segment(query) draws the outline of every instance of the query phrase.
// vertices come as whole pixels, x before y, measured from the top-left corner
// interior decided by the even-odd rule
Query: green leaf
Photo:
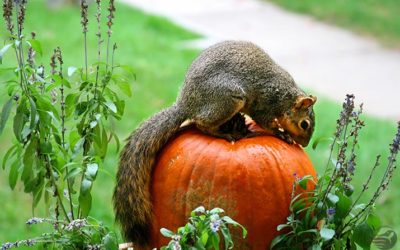
[[[25,193],[29,193],[33,192],[33,191],[35,188],[37,184],[38,179],[33,177],[35,176],[31,176],[27,179],[22,180],[24,181],[24,191]],[[22,176],[21,177],[22,179]]]
[[[31,39],[27,41],[34,50],[41,56],[43,55],[43,52],[41,44],[39,41],[34,39]]]
[[[339,197],[338,196],[331,193],[328,193],[327,198],[334,204],[335,204],[339,201]]]
[[[117,81],[117,85],[120,90],[126,95],[129,97],[133,96],[132,95],[131,87],[130,86],[128,82],[123,81],[119,81],[118,83]]]
[[[333,139],[329,137],[319,137],[315,139],[312,145],[312,149],[315,150],[319,143],[326,141],[333,141]]]
[[[96,127],[98,123],[97,120],[93,120],[95,121],[90,122],[89,126],[90,124],[90,128],[92,128]]]
[[[117,113],[117,109],[116,105],[112,102],[108,101],[110,102],[106,102],[105,104],[113,113]]]
[[[208,232],[207,231],[203,231],[200,237],[200,239],[203,245],[206,245],[209,238]]]
[[[83,101],[83,102],[78,103],[75,107],[75,115],[79,116],[84,113],[88,110],[88,102]]]
[[[65,108],[66,116],[69,117],[73,112],[75,107],[78,94],[76,93],[70,93],[72,94],[68,94],[65,99]]]
[[[335,231],[331,229],[327,228],[326,229],[325,227],[321,229],[320,234],[323,240],[326,241],[327,241],[333,238],[335,234]]]
[[[200,242],[202,241],[197,240],[194,245],[194,248],[197,250],[206,250],[205,246]],[[175,249],[173,247],[172,244],[170,249],[173,250]]]
[[[64,178],[65,180],[72,179],[78,175],[82,172],[82,169],[79,167],[75,168],[74,168],[70,170],[69,171],[67,175],[66,174]]]
[[[13,128],[14,134],[16,138],[19,142],[22,142],[22,131],[25,123],[24,116],[25,116],[23,107],[20,106],[22,105],[24,105],[24,102],[20,102],[22,103],[18,106],[16,114],[14,117],[13,124]]]
[[[192,211],[192,216],[193,216],[197,213],[199,213],[204,214],[206,210],[205,209],[203,206],[200,206],[198,207]]]
[[[69,136],[70,148],[72,152],[74,150],[75,146],[77,143],[81,138],[78,132],[79,131],[74,130],[70,132]]]
[[[228,249],[232,249],[234,245],[233,240],[232,242],[232,237],[229,231],[228,227],[226,227],[223,223],[221,226],[221,231],[224,238],[224,240],[225,250]]]
[[[165,228],[161,228],[160,231],[161,234],[166,237],[170,238],[174,236],[175,234],[175,233]]]
[[[363,222],[361,223],[355,227],[353,234],[353,240],[360,246],[364,249],[370,249],[371,244],[375,236],[375,234],[374,229],[369,226],[366,222]]]
[[[343,219],[349,214],[352,204],[352,200],[348,197],[347,196],[340,193],[338,194],[339,200],[336,205],[336,207],[335,216],[338,218]]]
[[[304,190],[308,189],[307,188],[307,184],[310,179],[309,178],[305,178],[303,177],[298,183],[300,187]]]
[[[17,159],[11,166],[9,176],[9,184],[11,189],[14,190],[18,177],[19,173],[20,162]]]
[[[38,111],[42,113],[42,115],[48,115],[55,120],[60,120],[59,112],[58,111],[53,104],[48,98],[44,98],[40,96],[37,96],[37,102],[36,102],[38,109]],[[49,122],[51,122],[50,120]]]
[[[210,210],[210,214],[217,214],[224,213],[224,210],[220,208],[216,207],[217,208],[212,208],[214,209]]]
[[[349,197],[353,194],[354,190],[354,189],[353,185],[349,184],[347,184],[347,187],[345,189],[345,194],[348,198]]]
[[[80,138],[76,143],[73,148],[73,150],[74,154],[78,153],[83,145],[85,141],[85,138]]]
[[[67,87],[70,88],[71,88],[71,84],[67,79],[63,78],[62,79],[62,84]]]
[[[381,227],[381,221],[379,217],[375,214],[371,213],[372,214],[369,214],[367,219],[366,222],[374,231],[375,235],[378,233]]]
[[[117,114],[119,115],[115,116],[119,121],[124,113],[125,107],[125,101],[121,100],[119,100],[115,102],[115,104],[117,108]]]
[[[115,233],[111,232],[104,236],[102,240],[102,244],[105,250],[118,250],[118,244],[117,239],[115,235]]]
[[[292,226],[285,224],[281,224],[279,225],[278,225],[276,230],[279,231],[280,231],[285,228],[290,227]]]
[[[228,224],[230,224],[235,226],[239,226],[242,230],[242,236],[244,239],[247,235],[247,231],[245,227],[244,227],[239,223],[235,221],[229,217],[227,216],[223,216],[221,219]]]
[[[231,218],[227,216],[223,216],[221,219],[227,223],[230,224],[235,225],[239,225],[239,223],[235,221]]]
[[[84,179],[81,184],[81,190],[80,188],[81,192],[80,190],[81,195],[85,195],[90,193],[90,190],[92,186],[92,181],[88,180],[89,179]]]
[[[3,131],[10,114],[11,109],[13,105],[13,100],[11,97],[5,104],[3,107],[0,119],[0,135]]]
[[[90,211],[92,202],[92,197],[90,193],[90,192],[85,193],[87,194],[82,194],[82,191],[79,197],[79,203],[82,213],[82,217],[87,217]]]
[[[30,114],[31,118],[30,125],[30,129],[34,129],[36,125],[37,121],[36,116],[37,110],[36,105],[32,98],[29,98],[30,106],[30,110],[31,110]]]
[[[85,175],[88,179],[93,180],[95,179],[98,171],[98,164],[96,163],[91,163],[87,165],[87,167]]]
[[[111,131],[110,137],[111,138],[109,139],[114,138],[116,145],[116,151],[118,154],[120,147],[120,143],[119,138],[116,134],[115,132]]]
[[[102,152],[101,156],[103,156],[100,158],[104,158],[106,155],[108,147],[109,139],[108,141],[107,132],[106,130],[103,126],[102,137],[102,142],[101,146]]]
[[[8,161],[9,157],[15,155],[17,151],[16,150],[18,147],[18,145],[17,144],[13,145],[13,146],[9,148],[4,157],[2,162],[2,166],[3,170],[5,169],[7,161]]]
[[[36,154],[37,146],[38,142],[36,138],[32,138],[25,150],[23,157],[23,169],[21,177],[25,184],[31,178],[32,172],[33,163],[34,163],[36,158]]]
[[[136,77],[133,67],[132,67],[128,65],[125,65],[119,64],[114,66],[115,68],[119,68],[123,70],[125,72],[126,72],[127,77],[131,78],[136,79]]]
[[[52,144],[50,142],[46,141],[44,143],[43,141],[40,145],[40,153],[43,154],[48,154],[52,153]]]
[[[287,235],[285,234],[281,234],[283,235],[279,235],[273,239],[270,245],[270,249],[274,249],[274,247],[279,246],[277,245],[284,241],[287,237]]]
[[[42,180],[33,190],[33,202],[32,207],[35,208],[38,204],[42,196],[42,194],[44,186],[44,182]]]
[[[219,246],[220,239],[218,234],[214,234],[211,236],[211,240],[213,248],[213,249],[218,250],[220,249]],[[208,237],[208,234],[207,235]]]
[[[8,44],[4,46],[0,51],[0,64],[2,64],[3,58],[3,57],[5,53],[12,45],[13,44]]]
[[[309,233],[316,234],[317,236],[318,232],[317,229],[307,229],[309,230],[302,231],[298,233],[298,237],[299,236],[303,234],[311,234]]]
[[[315,244],[309,249],[312,250],[321,250],[321,249],[320,245],[316,244]]]

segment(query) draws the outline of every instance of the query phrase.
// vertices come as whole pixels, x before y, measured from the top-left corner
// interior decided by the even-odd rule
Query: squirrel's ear
[[[313,105],[317,100],[318,99],[314,96],[310,95],[311,96],[302,96],[297,98],[295,106],[296,109],[305,109]]]

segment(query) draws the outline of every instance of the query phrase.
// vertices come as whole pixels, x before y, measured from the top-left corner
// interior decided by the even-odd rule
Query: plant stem
[[[85,62],[85,66],[86,80],[88,80],[88,57],[87,42],[87,34],[88,33],[84,32],[84,46]]]
[[[107,39],[107,43],[106,58],[106,75],[108,71],[109,60],[109,56],[110,44],[110,35],[108,35]]]
[[[98,60],[96,70],[95,90],[94,93],[94,99],[97,100],[97,95],[98,95],[97,91],[99,75],[99,63],[101,59],[101,42],[102,44],[101,35],[101,1],[99,0],[96,1],[97,6],[96,21],[97,19],[98,29],[97,34],[96,34],[98,38]]]
[[[52,167],[49,160],[47,156],[45,156],[44,161],[45,159],[45,164],[50,176],[50,178],[51,184],[55,190],[55,194],[56,194],[58,200],[63,212],[66,219],[69,223],[71,221],[66,210],[64,205],[62,201],[62,198],[60,194],[58,186],[54,177]]]

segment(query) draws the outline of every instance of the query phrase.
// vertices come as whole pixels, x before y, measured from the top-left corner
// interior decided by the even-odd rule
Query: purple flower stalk
[[[7,243],[2,244],[2,246],[1,250],[6,250],[11,248],[14,247],[14,243],[7,242]]]
[[[327,211],[327,215],[329,216],[333,216],[335,213],[335,209],[333,208],[328,208]]]
[[[26,223],[27,225],[31,225],[41,223],[45,220],[42,218],[32,217],[34,218],[29,219]]]
[[[211,220],[210,227],[211,229],[214,233],[218,231],[222,222],[221,220],[213,220],[212,222]]]
[[[65,228],[65,230],[70,231],[74,230],[79,229],[87,225],[87,223],[86,219],[77,219],[75,220],[70,222]]]

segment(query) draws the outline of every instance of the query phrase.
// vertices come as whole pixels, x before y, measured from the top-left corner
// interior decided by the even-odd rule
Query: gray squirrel
[[[315,120],[313,109],[316,98],[305,94],[295,83],[292,77],[278,65],[260,48],[253,43],[242,41],[225,41],[212,46],[203,51],[193,62],[188,70],[179,96],[173,105],[157,113],[140,125],[129,137],[121,155],[113,199],[116,219],[121,225],[123,234],[127,240],[132,241],[136,247],[147,249],[150,238],[152,215],[152,207],[150,193],[150,186],[152,169],[158,152],[179,129],[182,123],[189,121],[206,134],[224,138],[231,141],[236,139],[229,133],[223,132],[218,128],[240,112],[249,116],[266,131],[281,138],[287,142],[307,146],[314,130]]]

